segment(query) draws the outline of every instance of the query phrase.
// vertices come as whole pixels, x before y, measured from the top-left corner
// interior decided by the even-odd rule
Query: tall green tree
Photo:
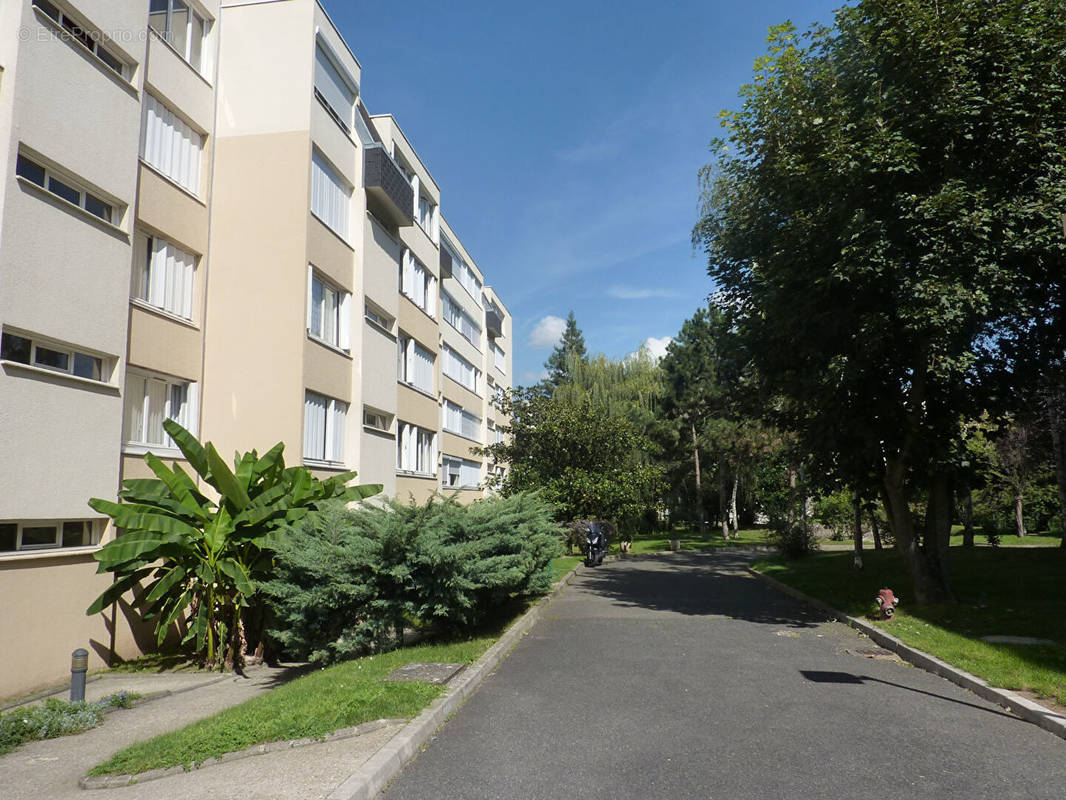
[[[835,25],[800,36],[789,24],[771,30],[769,53],[756,62],[755,80],[741,90],[741,109],[723,115],[728,138],[711,143],[718,161],[704,170],[705,204],[693,237],[708,254],[709,270],[742,312],[741,330],[767,394],[780,398],[781,418],[822,466],[854,473],[859,465],[876,480],[920,602],[953,599],[947,566],[954,471],[953,451],[963,420],[1010,402],[1001,387],[1010,383],[1012,343],[1053,310],[1066,270],[1066,246],[1061,219],[1066,203],[1066,22],[1059,0],[863,0],[838,12]],[[911,517],[911,500],[919,489],[929,498],[923,531]]]
[[[568,315],[565,328],[561,339],[552,352],[544,365],[548,373],[546,380],[546,384],[549,391],[569,381],[577,362],[584,362],[587,357],[586,347],[583,335],[576,322],[575,313],[571,310]]]

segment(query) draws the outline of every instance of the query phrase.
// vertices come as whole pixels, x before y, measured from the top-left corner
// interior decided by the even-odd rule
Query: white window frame
[[[2,360],[25,365],[37,369],[67,375],[82,380],[106,384],[111,382],[112,360],[102,355],[85,352],[68,345],[43,338],[10,330],[3,330],[0,334],[0,348],[2,348],[3,339],[9,336],[30,342],[30,349],[27,361],[0,356]],[[46,350],[66,356],[66,367],[62,368],[38,361],[38,349]],[[89,377],[75,373],[75,365],[78,358],[92,360],[99,377]],[[0,355],[4,350],[0,349]]]
[[[482,297],[483,284],[459,253],[457,248],[446,238],[442,238],[442,244],[448,251],[452,259],[452,270],[453,276],[479,308],[483,308]]]
[[[479,489],[481,481],[481,464],[454,456],[442,454],[441,487],[455,489]],[[472,476],[476,475],[476,479]]]
[[[143,93],[140,156],[143,161],[171,181],[198,198],[201,196],[202,160],[204,135],[194,129],[167,104],[147,91]]]
[[[437,278],[413,254],[410,249],[404,248],[400,275],[401,283],[401,293],[429,316],[436,320],[438,285]]]
[[[315,65],[313,87],[314,95],[323,105],[332,118],[342,127],[347,134],[351,134],[358,92],[358,85],[335,55],[332,48],[320,35],[316,40]],[[343,99],[344,103],[341,107],[336,107]],[[321,72],[319,64],[325,64]]]
[[[199,258],[162,237],[147,234],[145,257],[135,277],[134,298],[180,318],[191,321],[193,316],[193,301],[195,286],[195,276]]]
[[[331,466],[344,465],[344,441],[348,403],[310,390],[305,390],[303,462],[311,464],[325,464]],[[316,435],[314,443],[310,439],[312,432],[310,426],[309,413],[313,402],[322,401],[324,408],[324,415],[321,442]],[[308,454],[313,445],[315,449],[314,453]]]
[[[367,321],[383,330],[391,335],[395,319],[379,309],[368,301],[364,305],[364,317]]]
[[[433,395],[435,386],[436,354],[424,347],[412,337],[402,334],[397,338],[398,356],[398,379],[403,383],[429,395]]]
[[[98,544],[103,527],[103,521],[99,519],[23,519],[19,520],[0,520],[0,528],[12,525],[16,526],[15,533],[14,549],[0,549],[0,556],[8,556],[19,553],[47,550],[77,550],[94,547]],[[24,528],[42,528],[51,526],[56,531],[52,543],[23,545],[22,541]],[[88,526],[88,543],[64,546],[64,527],[69,524],[81,524],[83,537]]]
[[[482,374],[480,369],[468,361],[447,345],[441,344],[442,372],[450,378],[481,397],[479,388]]]
[[[402,472],[411,473],[426,476],[436,476],[438,463],[439,455],[436,432],[408,423],[400,422],[397,440],[397,469]]]
[[[353,187],[316,147],[312,149],[311,168],[311,186],[310,209],[312,214],[346,242],[349,238]]]
[[[141,453],[150,452],[179,451],[174,442],[164,429],[161,442],[148,441],[152,398],[149,381],[163,389],[163,407],[160,412],[163,419],[173,419],[193,435],[197,435],[198,403],[198,383],[131,367],[127,371],[123,392],[123,422],[122,435],[124,452]],[[140,407],[141,423],[139,432],[130,431],[133,421],[131,416],[133,404],[138,399],[131,393],[136,381],[143,381],[143,388],[140,397]],[[175,408],[175,389],[183,395],[179,407]]]
[[[450,325],[466,340],[480,352],[481,348],[481,339],[482,329],[477,323],[451,296],[448,292],[442,291],[441,296],[444,320]]]
[[[363,424],[364,428],[378,432],[391,434],[392,430],[392,423],[393,415],[364,405],[363,414]]]
[[[492,347],[494,366],[502,374],[506,374],[506,353],[493,341]]]
[[[73,206],[97,219],[114,226],[116,216],[121,216],[119,209],[115,203],[109,200],[105,200],[85,187],[83,183],[44,164],[39,160],[20,151],[16,159],[16,174],[19,179],[34,185],[63,202]],[[77,200],[73,200],[53,188],[53,183],[78,194]],[[27,174],[31,169],[39,170],[41,174],[39,182],[34,175]],[[90,205],[99,204],[102,208],[93,211]]]
[[[442,406],[442,428],[451,433],[476,441],[480,441],[482,418],[473,412],[450,400],[444,399]]]
[[[342,350],[346,353],[350,353],[350,315],[351,293],[337,286],[321,276],[319,272],[310,264],[308,270],[307,313],[307,332],[310,338],[331,347]],[[317,326],[314,318],[316,310],[318,315]],[[320,288],[316,299],[316,287]]]
[[[167,6],[164,29],[160,31],[152,25],[151,10],[149,14],[149,28],[190,66],[203,76],[207,76],[210,61],[208,44],[212,21],[201,14],[188,0],[163,0]],[[186,21],[185,44],[183,49],[177,48],[174,30],[174,21],[175,1],[187,7],[188,17]],[[195,28],[194,19],[199,21],[201,30],[199,56],[199,63],[194,63],[193,44]]]
[[[49,0],[32,0],[32,6],[54,22],[61,28],[60,38],[77,43],[122,79],[128,80],[129,63],[114,53],[111,49],[104,46],[109,37],[98,29],[74,19],[62,6]]]

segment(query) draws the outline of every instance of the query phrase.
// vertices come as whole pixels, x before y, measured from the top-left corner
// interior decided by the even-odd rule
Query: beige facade
[[[181,460],[160,425],[169,416],[227,453],[285,443],[287,464],[304,464],[320,477],[358,469],[360,482],[383,484],[384,495],[421,502],[436,492],[454,490],[463,502],[479,498],[490,467],[472,448],[494,441],[493,385],[510,386],[510,317],[440,212],[442,191],[392,116],[370,116],[360,101],[361,66],[316,0],[237,1],[193,0],[189,16],[171,3],[150,15],[147,0],[21,0],[0,4],[0,331],[0,569],[0,652],[23,652],[19,665],[0,671],[0,699],[64,680],[71,650],[86,646],[94,669],[116,654],[127,658],[154,644],[127,603],[91,619],[83,611],[109,582],[91,556],[115,534],[85,502],[91,497],[115,498],[122,479],[150,477],[143,453]],[[463,264],[462,280],[453,274],[453,252]],[[499,311],[502,323],[487,323],[486,309]],[[457,305],[469,321],[455,325]]]

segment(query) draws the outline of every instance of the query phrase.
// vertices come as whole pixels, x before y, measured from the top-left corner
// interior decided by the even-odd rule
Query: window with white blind
[[[443,373],[473,392],[480,394],[478,387],[480,381],[481,371],[460,356],[446,345],[442,345],[441,352]]]
[[[448,431],[471,439],[480,440],[481,417],[465,409],[461,406],[449,400],[445,400],[442,408],[443,428]]]
[[[397,439],[397,466],[400,470],[428,475],[435,475],[437,471],[437,433],[417,426],[400,422],[399,427],[399,435]]]
[[[194,279],[197,258],[160,237],[148,236],[146,256],[135,276],[134,296],[153,306],[188,320],[192,320]]]
[[[437,278],[406,248],[403,253],[401,275],[401,292],[431,317],[436,318],[437,296]]]
[[[493,343],[492,348],[495,368],[502,372],[506,373],[506,357],[505,353],[497,344]]]
[[[350,206],[352,190],[348,184],[333,168],[318,151],[314,150],[312,154],[311,183],[311,212],[342,238],[347,239],[349,234]]]
[[[141,156],[144,161],[193,194],[199,195],[201,182],[201,160],[203,137],[194,130],[162,102],[146,92],[144,96],[141,147]]]
[[[464,311],[447,292],[441,292],[444,319],[458,331],[469,342],[480,350],[481,329],[471,316]]]
[[[452,270],[453,276],[467,292],[478,306],[482,308],[482,284],[471,267],[467,264],[454,245],[443,236],[441,245],[447,249],[452,259]]]
[[[411,337],[402,334],[397,338],[398,354],[398,380],[429,394],[434,393],[434,374],[435,356],[433,352],[423,347]]]
[[[308,271],[308,299],[307,330],[312,337],[331,346],[347,351],[350,349],[350,308],[351,294],[328,283],[320,278],[310,265]]]
[[[316,45],[316,53],[314,83],[314,94],[324,104],[331,115],[347,132],[351,132],[357,89],[355,83],[341,66],[337,64],[325,45],[320,40]]]
[[[202,17],[183,0],[149,0],[149,26],[175,50],[177,54],[203,75],[208,74],[208,62],[205,42],[211,23]]]
[[[452,488],[477,488],[481,479],[481,465],[477,462],[470,461],[449,456],[442,455],[442,486]]]
[[[417,205],[417,219],[419,226],[436,242],[435,223],[435,211],[437,207],[435,203],[425,195],[419,193]]]
[[[344,454],[345,423],[348,403],[306,390],[305,397],[304,441],[303,457],[305,461],[344,463]]]
[[[175,445],[162,426],[165,419],[172,419],[195,435],[196,431],[196,405],[197,383],[145,373],[130,369],[127,373],[124,392],[124,444],[138,448],[150,448],[157,447],[174,449]]]

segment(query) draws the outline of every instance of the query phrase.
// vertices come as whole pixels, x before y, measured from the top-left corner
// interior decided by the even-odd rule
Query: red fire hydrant
[[[890,589],[884,588],[879,591],[876,601],[881,611],[882,619],[891,620],[894,615],[895,607],[899,604],[899,600]]]

